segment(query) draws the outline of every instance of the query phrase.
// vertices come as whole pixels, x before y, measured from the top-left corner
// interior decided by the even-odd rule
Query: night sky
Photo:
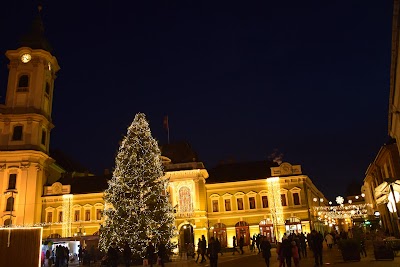
[[[53,121],[56,127],[52,131],[51,148],[59,148],[98,175],[106,168],[112,169],[119,143],[137,112],[146,113],[154,137],[162,144],[167,143],[167,135],[163,127],[163,117],[168,114],[171,141],[188,141],[209,170],[222,160],[250,161],[266,159],[276,149],[283,153],[283,160],[295,164],[301,164],[303,169],[326,196],[332,199],[339,194],[343,195],[348,184],[353,180],[361,182],[368,166],[388,137],[387,123],[390,67],[392,1],[372,0],[308,1],[158,1],[85,0],[81,1],[45,1],[42,13],[46,34],[61,67],[55,85],[53,108]],[[4,54],[6,50],[18,48],[18,38],[28,31],[37,11],[35,0],[16,0],[3,2],[0,20],[0,94],[4,100],[7,84],[7,60]]]

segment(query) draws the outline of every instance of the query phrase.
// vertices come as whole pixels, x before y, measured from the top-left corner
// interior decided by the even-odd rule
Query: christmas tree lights
[[[175,231],[173,208],[169,200],[167,189],[169,181],[164,177],[160,151],[156,140],[152,137],[149,125],[143,113],[138,113],[129,127],[127,133],[122,142],[115,160],[115,168],[112,178],[109,182],[109,186],[104,195],[106,206],[104,211],[105,221],[100,233],[100,240],[99,245],[100,249],[105,250],[114,242],[121,246],[126,241],[130,244],[134,256],[144,257],[148,241],[156,242],[162,241],[168,245]]]

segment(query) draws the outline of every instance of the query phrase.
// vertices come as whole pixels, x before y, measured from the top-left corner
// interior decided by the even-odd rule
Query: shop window
[[[6,211],[14,211],[14,197],[10,197],[7,199],[6,206]]]
[[[27,75],[21,75],[18,82],[17,92],[28,92],[29,90],[29,76]]]
[[[282,206],[287,206],[287,203],[286,194],[281,194],[281,202]]]
[[[42,130],[41,140],[41,144],[44,145],[46,145],[46,131],[44,130]]]
[[[85,213],[85,221],[90,221],[90,210],[86,210]]]
[[[97,220],[101,220],[102,218],[102,210],[101,209],[97,209],[96,212],[96,218]]]
[[[53,216],[52,212],[48,212],[47,215],[47,222],[50,223],[52,222],[52,214]]]
[[[8,189],[10,190],[12,189],[16,189],[16,182],[17,174],[10,174],[9,177]]]
[[[225,199],[225,211],[231,211],[231,200],[229,199]]]
[[[58,222],[63,222],[63,213],[61,210],[58,214]]]
[[[293,193],[293,199],[294,205],[300,205],[300,197],[298,192],[294,192],[296,193]]]
[[[80,211],[79,210],[75,210],[74,215],[74,221],[77,221],[75,222],[80,221]]]
[[[256,208],[255,199],[254,197],[249,197],[249,205],[250,209],[255,209]]]
[[[14,126],[12,138],[13,141],[17,141],[22,140],[23,126],[19,125],[18,126]]]
[[[262,196],[262,207],[264,208],[268,208],[268,197],[266,196]]]
[[[238,198],[237,200],[237,204],[238,210],[243,210],[243,198]]]
[[[212,200],[213,213],[214,212],[219,212],[218,204],[218,200]]]

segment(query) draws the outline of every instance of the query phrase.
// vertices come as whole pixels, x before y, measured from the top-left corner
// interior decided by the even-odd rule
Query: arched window
[[[4,222],[4,226],[10,226],[11,224],[11,219],[6,219]]]
[[[27,75],[21,75],[19,78],[17,90],[17,92],[27,92],[29,87],[29,76]]]
[[[183,187],[179,189],[179,211],[182,213],[188,212],[192,212],[192,206],[191,193],[189,188],[187,187]]]
[[[6,211],[12,211],[14,210],[13,205],[14,207],[14,197],[9,197],[7,200],[6,207]]]
[[[47,81],[45,89],[45,93],[48,95],[50,95],[50,85]]]

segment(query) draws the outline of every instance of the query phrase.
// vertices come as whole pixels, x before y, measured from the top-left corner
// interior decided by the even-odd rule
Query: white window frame
[[[103,219],[104,205],[101,203],[97,203],[94,205],[95,215],[95,220],[97,221],[101,221]],[[97,218],[98,210],[100,210],[101,214],[101,215],[100,219]]]
[[[268,209],[269,207],[269,199],[268,192],[267,190],[263,190],[259,192],[261,204],[260,205],[261,209]],[[268,200],[268,207],[263,207],[263,202],[262,198],[265,196],[266,196]]]
[[[86,216],[86,212],[89,211],[89,220],[87,221],[91,221],[92,219],[92,208],[93,206],[89,204],[85,204],[83,208],[84,208],[84,216],[83,221],[86,221],[87,223]]]
[[[220,212],[221,208],[220,210],[220,200],[219,202],[220,196],[217,194],[213,194],[210,196],[211,210],[214,213]],[[217,201],[217,203],[218,211],[214,211],[214,208],[213,201]]]
[[[232,200],[232,196],[233,198],[232,194],[227,193],[222,196],[223,200],[224,211],[226,212],[231,212],[233,211]],[[228,200],[229,200],[230,204],[230,208],[232,208],[228,211],[226,209],[225,201]]]
[[[292,198],[293,206],[300,206],[302,205],[301,196],[301,188],[295,187],[291,189],[290,189],[292,196]],[[295,204],[294,199],[294,194],[297,193],[298,193],[299,197],[299,204],[297,204],[299,205]]]
[[[246,194],[247,196],[248,202],[247,200],[248,204],[249,210],[256,210],[258,209],[257,200],[257,193],[253,191],[251,191]],[[254,209],[251,209],[250,206],[250,197],[254,197],[254,198],[255,203],[254,201],[255,206]]]
[[[45,217],[46,216],[44,221],[47,223],[53,223],[54,221],[54,217],[56,213],[58,217],[58,212],[56,212],[56,209],[52,207],[48,207],[44,210],[46,211]],[[52,215],[51,221],[48,221],[48,215],[51,211]]]
[[[242,211],[246,210],[245,207],[244,196],[246,195],[242,192],[239,192],[234,195],[235,197],[236,210],[238,211]],[[239,210],[238,207],[238,199],[242,199],[243,207],[243,209]]]
[[[73,211],[72,216],[73,216],[72,220],[73,218],[72,222],[81,222],[82,220],[82,206],[78,205],[74,205],[76,206],[73,206]],[[79,211],[79,220],[74,220],[76,219],[75,217],[76,211]]]
[[[282,207],[289,207],[288,194],[287,195],[288,191],[289,190],[282,188],[279,190],[280,201],[281,199],[281,195],[284,194],[285,196],[286,201],[286,205],[284,206],[282,203]]]

